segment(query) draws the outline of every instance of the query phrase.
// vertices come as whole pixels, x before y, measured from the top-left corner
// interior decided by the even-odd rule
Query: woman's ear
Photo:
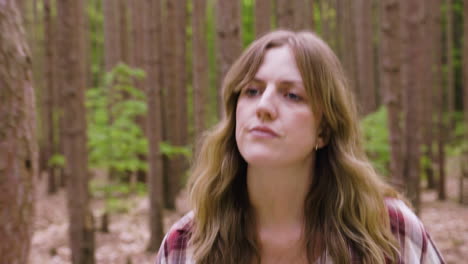
[[[330,129],[326,122],[322,119],[318,131],[318,145],[317,143],[318,148],[320,148],[324,147],[329,143],[330,137]]]

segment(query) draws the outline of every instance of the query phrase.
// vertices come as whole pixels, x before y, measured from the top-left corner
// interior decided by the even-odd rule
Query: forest
[[[78,264],[109,263],[153,263],[164,235],[174,222],[190,210],[186,187],[191,163],[203,134],[217,123],[223,115],[220,89],[224,76],[234,61],[253,40],[274,29],[306,30],[315,32],[330,45],[342,63],[359,108],[360,122],[366,153],[379,174],[406,196],[437,244],[447,263],[463,263],[468,255],[468,21],[468,4],[462,0],[91,0],[0,0],[0,238],[0,264],[20,263],[69,263]]]

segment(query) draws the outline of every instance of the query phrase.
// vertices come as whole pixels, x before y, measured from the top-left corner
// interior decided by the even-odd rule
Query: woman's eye
[[[294,101],[298,101],[302,100],[302,97],[297,94],[289,92],[290,93],[286,93],[286,97],[289,99],[293,100]]]
[[[248,88],[245,90],[245,94],[248,96],[254,96],[259,94],[259,89],[255,88]]]

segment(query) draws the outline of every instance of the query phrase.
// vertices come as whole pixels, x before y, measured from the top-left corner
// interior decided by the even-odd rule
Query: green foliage
[[[467,124],[464,124],[463,116],[463,112],[455,112],[452,116],[454,120],[455,124],[455,128],[452,133],[453,133],[451,142],[450,143],[447,148],[447,151],[448,155],[453,156],[459,156],[463,154],[464,152],[468,152],[468,142],[466,139],[466,133],[468,133],[468,128]]]
[[[255,24],[254,17],[255,17],[254,10],[254,1],[252,0],[243,0],[242,3],[242,8],[241,12],[242,16],[241,18],[242,24],[242,31],[241,29],[243,46],[245,49],[255,38],[254,22]]]
[[[366,116],[361,122],[361,126],[363,131],[364,140],[364,144],[365,150],[372,163],[374,167],[380,174],[384,175],[388,175],[389,171],[390,155],[389,136],[388,132],[387,117],[387,111],[385,107],[381,107],[379,110]]]
[[[131,203],[128,200],[120,198],[110,198],[105,200],[105,208],[106,212],[113,213],[128,213],[132,207]]]
[[[133,184],[121,183],[108,183],[100,182],[97,180],[92,180],[90,183],[90,187],[91,193],[94,198],[99,198],[104,199],[105,203],[105,211],[112,213],[126,213],[133,206],[131,202],[128,198],[131,194],[136,194],[140,196],[147,196],[147,186],[143,183],[138,182]]]
[[[186,146],[176,146],[172,145],[168,142],[161,142],[160,145],[160,150],[162,154],[169,157],[170,159],[178,155],[182,155],[190,159],[192,153],[190,147]]]
[[[140,70],[131,68],[123,64],[119,64],[110,72],[105,75],[104,80],[104,87],[93,88],[88,90],[86,96],[86,104],[88,116],[88,135],[89,159],[90,167],[95,168],[112,168],[119,172],[125,172],[141,170],[145,170],[147,165],[137,157],[146,154],[148,146],[147,141],[136,121],[139,116],[146,113],[146,108],[145,95],[139,90],[132,86],[134,79],[142,79],[144,76],[144,72]]]
[[[65,165],[65,157],[63,155],[55,153],[48,161],[48,165],[52,167],[64,167]]]

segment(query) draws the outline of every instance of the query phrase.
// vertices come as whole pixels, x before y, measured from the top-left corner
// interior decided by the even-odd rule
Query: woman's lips
[[[268,127],[264,126],[256,126],[250,130],[250,134],[251,133],[256,136],[260,137],[269,138],[278,137],[278,134],[273,130]]]

